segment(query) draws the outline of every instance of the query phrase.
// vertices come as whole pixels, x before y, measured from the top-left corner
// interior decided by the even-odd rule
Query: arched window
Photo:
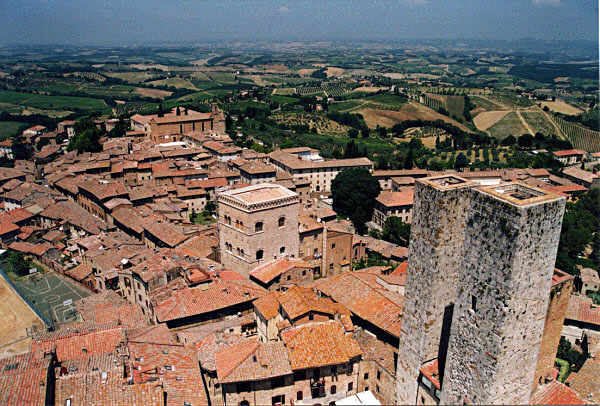
[[[264,255],[264,254],[263,250],[257,250],[256,253],[256,260],[262,260]]]
[[[284,227],[285,225],[285,217],[280,217],[278,221],[278,226],[280,227]]]
[[[263,230],[263,222],[258,222],[256,223],[255,224],[255,231],[256,233],[264,231]]]
[[[238,220],[236,220],[236,224],[235,225],[237,229],[240,229],[240,221]]]

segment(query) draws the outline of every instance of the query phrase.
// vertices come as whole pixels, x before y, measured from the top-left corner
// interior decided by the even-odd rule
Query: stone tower
[[[280,185],[265,183],[218,193],[217,200],[219,243],[222,263],[226,268],[238,271],[247,277],[252,269],[275,258],[287,256],[297,258],[299,254],[299,241],[298,222],[299,198],[297,194]]]
[[[477,184],[453,175],[421,179],[416,182],[407,276],[404,301],[397,372],[397,402],[401,404],[415,404],[417,397],[417,382],[420,369],[425,362],[437,358],[441,359],[440,370],[443,370],[444,350],[441,355],[439,349],[446,350],[461,261],[461,254],[465,237],[466,214],[472,187]]]
[[[467,219],[462,263],[451,329],[440,403],[445,404],[528,404],[543,332],[565,204],[565,198],[519,183],[511,183],[495,186],[472,189]]]

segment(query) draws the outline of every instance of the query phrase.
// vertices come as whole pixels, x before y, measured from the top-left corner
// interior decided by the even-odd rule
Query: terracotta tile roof
[[[352,359],[361,355],[361,351],[357,342],[353,339],[351,335],[346,335],[343,327],[338,321],[333,321],[325,323],[306,325],[288,330],[281,333],[281,337],[285,345],[289,355],[292,370],[320,367],[331,365],[346,364]]]
[[[129,362],[132,374],[134,386],[142,383],[161,382],[167,398],[166,406],[180,406],[188,403],[193,406],[206,405],[208,401],[204,388],[195,349],[190,347],[185,347],[179,344],[175,345],[156,344],[149,342],[143,343],[127,342],[130,356]]]
[[[37,405],[42,406],[46,405],[46,389],[50,383],[47,378],[51,360],[48,358],[40,357],[33,353],[27,353],[0,359],[0,404],[5,405]]]
[[[206,334],[193,344],[197,352],[197,356],[202,368],[203,369],[216,372],[216,364],[215,355],[221,350],[229,347],[233,345],[248,341],[248,338],[240,334],[232,334],[220,332],[213,332]]]
[[[149,323],[148,318],[142,311],[140,305],[131,303],[115,292],[111,290],[107,290],[87,297],[74,302],[74,304],[83,320],[90,323],[94,323],[102,325],[115,324],[130,328],[144,326]]]
[[[568,150],[554,151],[553,154],[560,157],[574,155],[586,155],[587,153],[586,151],[575,149],[570,149],[572,150]]]
[[[588,190],[589,189],[585,187],[580,185],[574,184],[572,185],[566,185],[548,186],[544,186],[545,189],[555,192],[570,193],[584,191]]]
[[[317,281],[312,286],[337,302],[345,305],[355,315],[376,325],[396,337],[400,336],[402,308],[402,296],[385,290],[374,281],[368,283],[356,272],[347,272],[340,275]],[[376,275],[364,274],[376,278]]]
[[[598,175],[588,171],[582,169],[577,166],[572,166],[562,170],[562,174],[567,175],[586,182],[593,183],[594,179],[598,178]]]
[[[275,151],[269,154],[269,158],[273,161],[280,163],[291,169],[322,168],[345,167],[366,167],[371,168],[374,164],[367,158],[336,159],[320,162],[314,162],[301,159],[297,156],[280,150],[281,151]]]
[[[194,288],[188,288],[173,292],[170,297],[154,306],[154,310],[157,318],[160,322],[164,322],[181,318],[193,316],[229,307],[256,299],[265,295],[267,291],[255,285],[248,281],[229,281],[217,280],[206,289]]]
[[[600,305],[594,305],[590,298],[573,295],[570,297],[567,310],[566,319],[588,323],[596,325],[600,325]]]
[[[395,192],[382,191],[376,199],[377,202],[388,208],[393,207],[408,206],[412,206],[414,201],[414,189],[409,191]]]
[[[253,269],[249,275],[266,284],[284,273],[296,268],[303,268],[312,269],[311,265],[303,261],[290,258],[280,258],[268,262]]]
[[[86,181],[78,183],[78,187],[88,192],[101,201],[111,198],[122,197],[128,197],[127,191],[122,183],[103,183],[92,181]]]
[[[0,223],[0,236],[3,235],[8,234],[15,231],[19,230],[19,226],[16,225],[12,223],[4,222],[6,223]]]
[[[55,349],[58,361],[69,360],[88,357],[95,354],[100,354],[114,352],[123,340],[123,328],[115,323],[105,325],[101,325],[93,323],[81,323],[66,327],[54,332],[46,333],[41,333],[34,336],[31,344],[32,352],[42,352]]]
[[[154,218],[145,218],[142,223],[143,228],[150,234],[167,245],[172,248],[176,247],[192,236],[182,234],[176,230],[166,221],[158,221]]]
[[[440,382],[440,378],[438,360],[437,358],[427,362],[421,367],[420,372],[432,382],[435,387],[439,390],[441,389]]]
[[[258,311],[267,321],[275,317],[279,314],[279,309],[280,303],[277,296],[281,293],[277,292],[270,292],[270,293],[254,301],[253,304],[255,308],[255,311]]]
[[[574,390],[562,383],[556,380],[554,380],[547,384],[539,386],[530,399],[529,405],[584,405],[585,403]]]
[[[294,286],[283,293],[277,296],[282,308],[289,318],[293,320],[310,312],[317,312],[332,315],[337,313],[342,314],[349,314],[348,310],[345,306],[333,303],[329,298],[317,298],[315,292],[311,289]]]
[[[267,379],[291,374],[290,362],[288,357],[288,353],[282,342],[278,341],[273,342],[261,343],[256,339],[252,339],[223,349],[215,354],[216,368],[219,382],[226,383],[254,381]]]
[[[396,268],[392,273],[392,275],[400,275],[407,274],[408,261],[406,260],[396,267]]]
[[[17,209],[11,210],[7,212],[0,213],[0,223],[14,223],[16,224],[23,221],[28,220],[36,216],[25,208],[19,208]]]
[[[156,406],[164,404],[162,386],[156,383],[152,383],[144,385],[130,385],[123,379],[124,363],[117,353],[108,353],[89,357],[84,359],[80,359],[62,362],[61,367],[56,368],[56,377],[55,404],[62,405],[66,404],[67,399],[71,400],[71,405],[86,405],[109,406],[116,405],[121,406],[136,404],[151,405]]]
[[[226,177],[218,177],[204,180],[185,180],[185,187],[189,189],[198,188],[206,189],[210,189],[218,187],[224,187],[228,185]]]
[[[9,245],[9,248],[12,250],[22,252],[26,254],[29,254],[42,257],[40,256],[44,255],[50,249],[55,248],[51,245],[46,243],[40,244],[35,244],[27,242],[16,241]]]
[[[91,267],[88,265],[82,263],[82,264],[77,265],[76,267],[66,271],[65,270],[65,274],[78,281],[81,281],[91,274],[93,272]]]

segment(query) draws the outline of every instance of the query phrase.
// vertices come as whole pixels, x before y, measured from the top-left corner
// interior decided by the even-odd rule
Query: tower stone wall
[[[416,182],[408,265],[397,368],[397,401],[402,404],[415,404],[417,396],[419,370],[424,362],[435,358],[444,359],[452,316],[461,261],[461,255],[465,238],[465,226],[471,188],[476,184],[455,176],[443,176],[434,178],[421,179]]]
[[[519,183],[497,186],[472,189],[466,224],[465,239],[455,307],[453,317],[444,376],[442,384],[441,404],[528,404],[543,332],[565,204],[565,199]]]

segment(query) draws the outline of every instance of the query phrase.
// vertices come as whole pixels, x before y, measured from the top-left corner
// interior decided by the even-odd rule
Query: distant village
[[[125,137],[101,138],[101,153],[67,151],[66,145],[75,134],[76,121],[62,121],[54,132],[37,125],[22,132],[26,143],[41,146],[28,161],[16,160],[13,168],[0,168],[0,239],[3,256],[18,255],[39,266],[28,278],[34,291],[59,298],[26,303],[37,315],[48,306],[50,316],[18,333],[23,336],[0,345],[0,405],[195,405],[520,404],[600,404],[600,309],[585,292],[600,291],[599,273],[582,265],[577,278],[554,267],[566,202],[575,202],[578,193],[600,188],[600,174],[586,170],[600,162],[600,154],[580,150],[530,151],[534,154],[549,154],[566,166],[558,176],[545,169],[511,169],[475,171],[377,170],[368,158],[324,159],[315,148],[299,147],[264,153],[236,146],[225,128],[225,114],[215,105],[206,114],[178,107],[163,114],[131,116]],[[352,222],[332,209],[332,181],[343,171],[357,168],[368,170],[381,186],[368,228],[381,232],[390,216],[411,225],[410,244],[399,245],[356,232]],[[563,342],[590,357],[563,383],[556,355]],[[6,289],[22,297],[22,287],[2,273]],[[0,155],[13,159],[13,140],[0,142]],[[76,297],[61,296],[61,285],[83,293]],[[39,286],[45,275],[54,275],[58,285]],[[117,121],[95,121],[104,131],[111,131]]]

